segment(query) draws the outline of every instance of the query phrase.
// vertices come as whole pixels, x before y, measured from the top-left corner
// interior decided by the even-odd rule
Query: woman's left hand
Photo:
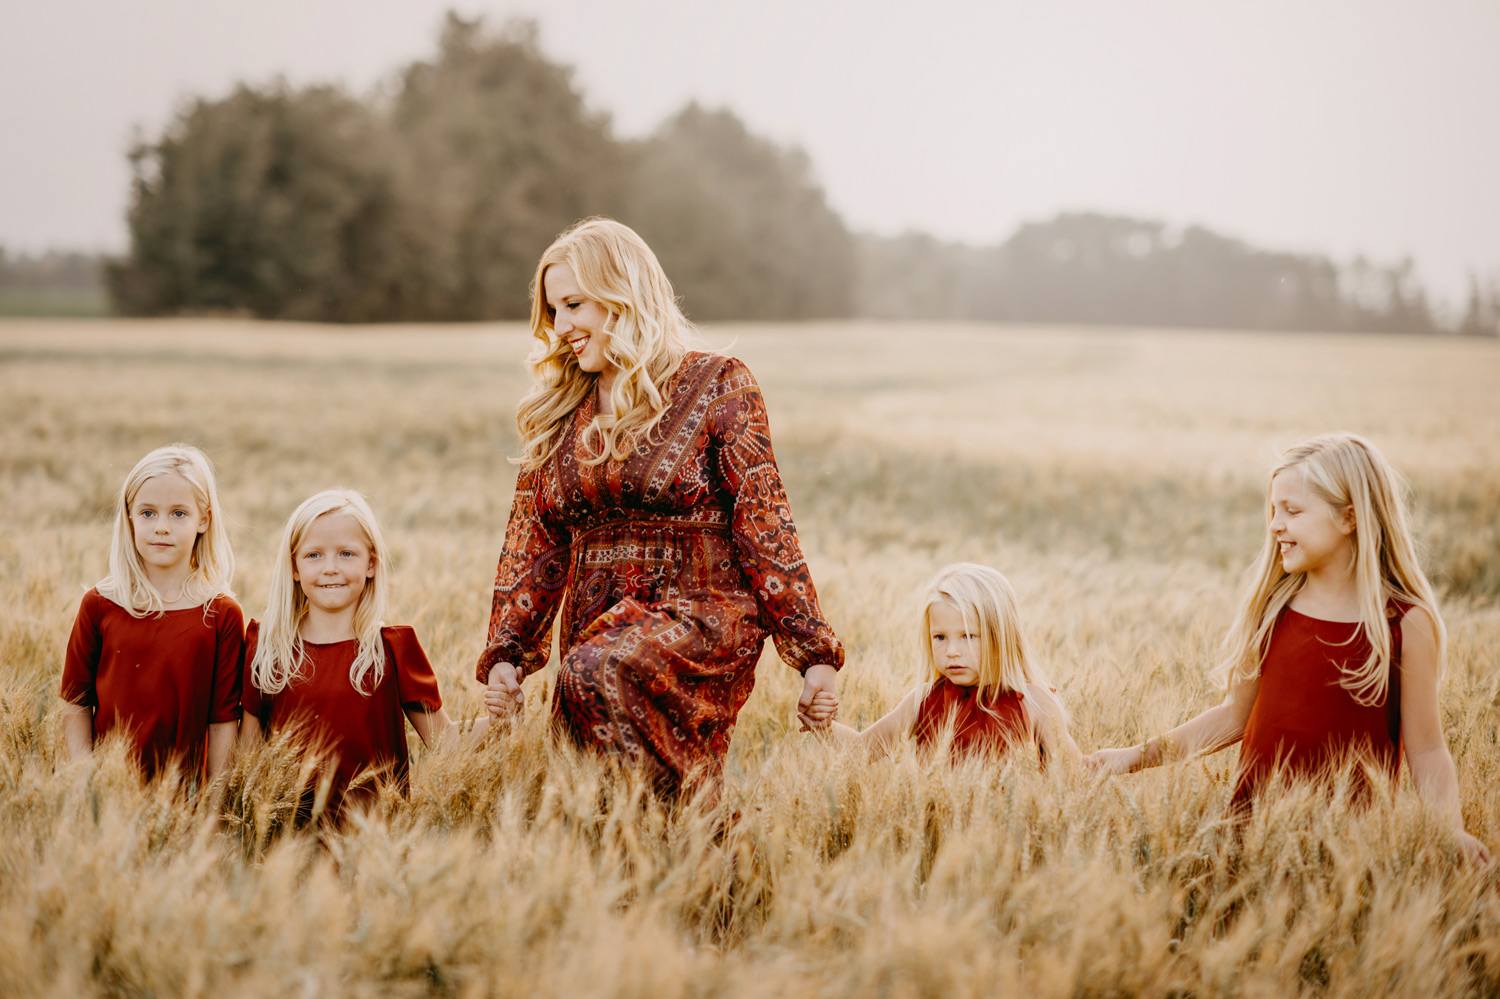
[[[837,712],[837,689],[836,682],[837,672],[832,665],[816,664],[807,668],[804,672],[804,684],[798,703],[798,716],[826,716],[827,720],[819,720],[814,723],[817,729],[826,728]],[[818,698],[818,711],[813,713],[814,697]],[[832,710],[830,714],[826,706],[831,698]]]

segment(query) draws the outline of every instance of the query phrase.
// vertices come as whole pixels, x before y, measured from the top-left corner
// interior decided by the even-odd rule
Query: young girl
[[[1361,757],[1396,781],[1403,744],[1419,795],[1450,819],[1459,847],[1471,858],[1488,864],[1489,850],[1462,827],[1454,765],[1441,731],[1438,692],[1446,635],[1431,585],[1418,564],[1398,476],[1375,446],[1357,435],[1337,434],[1314,438],[1289,450],[1272,474],[1269,489],[1267,538],[1242,606],[1225,641],[1226,656],[1219,669],[1229,692],[1226,702],[1139,746],[1097,751],[1086,760],[1105,773],[1128,772],[1198,752],[1242,745],[1233,808],[1240,814],[1279,768],[1291,776],[1317,778],[1344,757]],[[1351,778],[1368,793],[1363,769],[1354,770]]]
[[[149,778],[175,758],[191,776],[213,776],[222,768],[233,746],[239,711],[243,617],[230,589],[234,563],[210,461],[198,448],[178,443],[152,451],[131,470],[118,497],[109,561],[109,575],[84,594],[69,640],[61,683],[65,744],[73,760],[89,755],[94,740],[113,731],[123,732]]]
[[[241,741],[248,746],[260,740],[263,730],[297,720],[309,724],[311,737],[335,759],[327,814],[337,819],[351,780],[364,769],[386,767],[404,793],[410,765],[403,716],[428,747],[458,738],[457,727],[444,710],[434,672],[411,627],[381,625],[388,594],[385,545],[377,521],[364,496],[351,490],[329,490],[310,497],[294,511],[284,530],[263,621],[251,621],[247,628]],[[375,788],[363,783],[356,794],[362,802],[374,801]],[[481,718],[473,735],[482,734],[489,721]]]
[[[805,731],[830,726],[838,736],[859,739],[874,753],[884,753],[898,737],[912,735],[920,747],[934,746],[951,731],[950,752],[954,757],[975,753],[1003,754],[1019,746],[1038,747],[1045,758],[1077,761],[1080,753],[1068,732],[1065,709],[1030,654],[1021,626],[1015,593],[1003,575],[989,566],[960,562],[942,570],[929,586],[921,620],[920,641],[925,651],[929,679],[915,686],[890,712],[861,733],[832,720],[838,704],[830,697],[815,696],[811,708],[798,716]]]

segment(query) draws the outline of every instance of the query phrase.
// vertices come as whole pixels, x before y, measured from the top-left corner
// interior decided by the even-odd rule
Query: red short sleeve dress
[[[1336,622],[1306,616],[1288,607],[1282,611],[1276,623],[1260,669],[1260,687],[1243,735],[1231,809],[1243,814],[1255,796],[1280,767],[1290,778],[1325,779],[1331,767],[1353,755],[1396,782],[1399,775],[1401,748],[1400,680],[1401,619],[1408,607],[1393,601],[1386,610],[1392,634],[1392,659],[1386,700],[1376,705],[1360,704],[1340,682],[1348,670],[1360,666],[1371,650],[1358,622]],[[1371,789],[1362,768],[1352,772],[1356,797],[1366,797]]]
[[[258,641],[259,623],[252,620],[247,628],[242,707],[269,732],[294,720],[309,725],[309,739],[334,759],[334,779],[328,803],[330,815],[337,817],[345,803],[369,803],[378,795],[375,787],[367,783],[349,791],[349,783],[364,770],[383,770],[405,794],[409,771],[405,710],[432,712],[443,706],[433,669],[411,627],[397,626],[381,628],[387,665],[381,680],[368,695],[354,690],[349,672],[358,652],[357,640],[326,644],[304,643],[307,658],[299,678],[277,694],[264,694],[253,683],[252,668]]]
[[[963,756],[978,754],[1004,754],[1018,746],[1032,744],[1031,730],[1020,691],[1005,691],[986,697],[981,695],[977,686],[956,685],[943,676],[935,681],[919,705],[913,735],[918,746],[925,748],[936,745],[944,732],[951,728],[950,754],[955,760]]]
[[[62,699],[92,709],[92,727],[95,740],[114,732],[125,732],[149,779],[171,760],[180,760],[187,773],[204,776],[206,736],[210,724],[238,721],[244,633],[242,611],[233,597],[221,595],[200,606],[137,618],[92,587],[81,601],[67,647],[60,691]]]

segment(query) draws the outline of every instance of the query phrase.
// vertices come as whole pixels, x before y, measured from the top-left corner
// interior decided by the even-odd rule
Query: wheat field
[[[0,993],[4,996],[961,996],[1480,996],[1500,994],[1500,875],[1470,871],[1409,787],[1366,812],[1291,789],[1261,809],[1240,840],[1222,823],[1235,751],[1106,782],[1022,762],[935,767],[905,748],[880,763],[794,733],[798,678],[768,650],[736,731],[722,799],[665,809],[631,779],[548,739],[546,675],[527,680],[528,713],[472,750],[416,751],[411,792],[338,834],[290,830],[298,760],[287,739],[242,759],[211,793],[141,783],[117,746],[70,766],[62,752],[56,693],[65,641],[81,592],[105,573],[110,505],[125,473],[151,447],[188,439],[212,455],[239,562],[235,587],[248,616],[260,615],[272,542],[296,502],[335,484],[363,489],[380,515],[395,559],[393,622],[413,624],[436,667],[450,714],[472,718],[481,708],[473,674],[511,493],[526,332],[516,325],[335,328],[225,320],[0,322]],[[1452,636],[1442,706],[1469,831],[1500,848],[1500,343],[1450,339],[1095,329],[838,323],[709,327],[704,336],[750,363],[768,399],[779,460],[826,614],[848,647],[840,718],[867,725],[917,680],[917,589],[939,566],[960,559],[994,564],[1015,583],[1032,643],[1062,693],[1083,750],[1138,741],[1216,702],[1208,671],[1262,532],[1265,473],[1279,449],[1311,433],[1349,429],[1373,438],[1411,479],[1422,541]]]

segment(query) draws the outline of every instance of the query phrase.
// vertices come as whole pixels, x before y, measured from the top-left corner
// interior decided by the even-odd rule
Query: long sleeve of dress
[[[721,391],[710,420],[710,433],[716,446],[720,488],[731,507],[731,529],[743,569],[750,580],[782,660],[800,672],[817,663],[842,667],[845,651],[821,613],[817,595],[799,543],[790,508],[774,456],[764,400],[755,378],[741,360],[730,358],[719,375]]]
[[[497,569],[487,643],[475,673],[480,683],[487,683],[491,667],[502,661],[523,667],[527,673],[544,667],[549,653],[550,627],[568,583],[570,537],[564,529],[547,523],[539,514],[536,501],[539,476],[536,469],[523,471],[517,481],[503,549]]]

